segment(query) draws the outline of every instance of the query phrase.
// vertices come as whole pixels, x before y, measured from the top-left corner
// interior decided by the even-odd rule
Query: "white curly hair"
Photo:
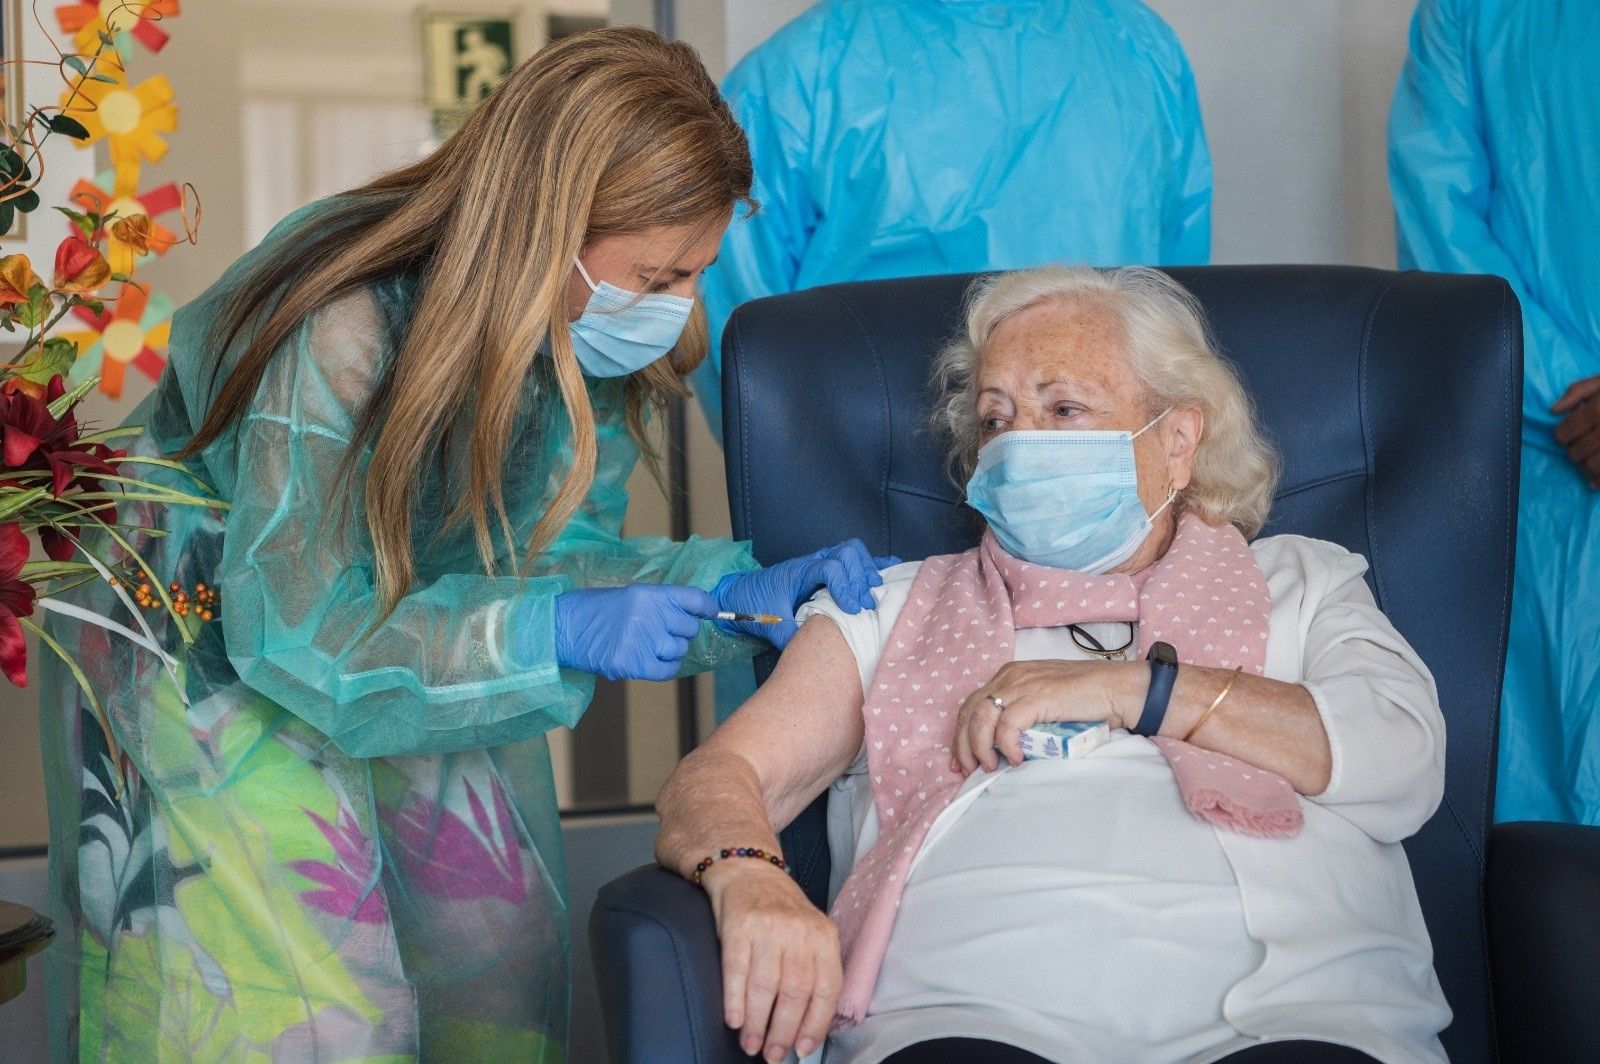
[[[1255,406],[1232,365],[1219,352],[1209,334],[1199,302],[1170,276],[1148,267],[1101,268],[1048,266],[993,275],[976,281],[966,296],[965,330],[946,345],[935,359],[933,378],[939,399],[933,420],[951,438],[950,467],[964,485],[975,467],[982,434],[977,414],[978,373],[983,348],[999,325],[1013,315],[1046,301],[1092,301],[1112,309],[1121,326],[1123,354],[1146,390],[1145,405],[1151,415],[1173,406],[1191,405],[1203,411],[1204,429],[1196,451],[1191,481],[1175,502],[1213,525],[1232,523],[1248,538],[1256,535],[1267,521],[1280,469],[1280,459],[1261,431]]]

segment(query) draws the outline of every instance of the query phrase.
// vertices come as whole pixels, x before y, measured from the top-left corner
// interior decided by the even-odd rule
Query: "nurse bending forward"
[[[172,664],[100,630],[56,625],[105,705],[121,755],[107,749],[73,678],[56,669],[44,697],[58,945],[49,959],[53,1057],[137,1061],[416,1059],[562,1061],[567,1035],[569,932],[557,811],[544,732],[576,722],[592,696],[593,677],[662,680],[742,659],[793,634],[793,607],[822,586],[851,612],[870,605],[878,567],[858,542],[762,570],[742,543],[621,536],[628,478],[647,443],[648,421],[707,354],[696,287],[752,177],[746,141],[693,51],[641,30],[610,29],[568,38],[534,55],[429,158],[295,213],[175,320],[169,368],[131,422],[147,426],[136,452],[181,457],[173,484],[209,483],[228,508],[162,511],[129,503],[120,518],[164,579],[220,591],[220,622],[202,627],[192,647],[161,626]],[[113,589],[97,582],[78,591],[79,604],[118,617]],[[781,615],[775,627],[714,621],[719,611]]]

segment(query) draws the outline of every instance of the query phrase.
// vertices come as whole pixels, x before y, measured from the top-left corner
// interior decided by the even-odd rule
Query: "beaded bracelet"
[[[785,873],[791,872],[789,866],[781,855],[774,853],[769,853],[763,849],[750,847],[724,848],[712,855],[706,857],[697,864],[691,876],[691,882],[697,885],[701,884],[703,873],[719,860],[734,858],[753,858],[767,861]]]

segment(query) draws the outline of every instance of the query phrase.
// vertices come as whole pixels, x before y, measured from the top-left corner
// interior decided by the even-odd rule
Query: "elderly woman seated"
[[[940,416],[987,532],[974,550],[887,569],[877,610],[848,614],[824,596],[812,601],[770,681],[674,773],[660,797],[659,859],[708,891],[721,940],[725,1021],[769,1061],[823,1047],[828,1064],[927,1061],[1211,1061],[1245,1050],[1239,1059],[1444,1061],[1438,1035],[1451,1016],[1431,967],[1431,947],[1400,841],[1419,830],[1442,799],[1445,733],[1431,674],[1374,603],[1362,558],[1330,543],[1289,535],[1261,538],[1278,467],[1238,378],[1212,347],[1193,298],[1158,271],[1043,268],[982,281],[971,296],[964,335],[939,356]],[[783,868],[775,833],[830,786],[830,840],[836,872],[831,918],[816,911]],[[1050,745],[1048,721],[1091,724],[1052,759],[1024,757]]]

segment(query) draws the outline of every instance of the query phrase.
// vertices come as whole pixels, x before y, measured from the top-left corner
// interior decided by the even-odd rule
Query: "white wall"
[[[1147,0],[1181,37],[1196,75],[1215,171],[1213,260],[1217,262],[1349,262],[1392,268],[1394,247],[1385,158],[1385,129],[1390,98],[1405,54],[1407,25],[1415,0]]]

